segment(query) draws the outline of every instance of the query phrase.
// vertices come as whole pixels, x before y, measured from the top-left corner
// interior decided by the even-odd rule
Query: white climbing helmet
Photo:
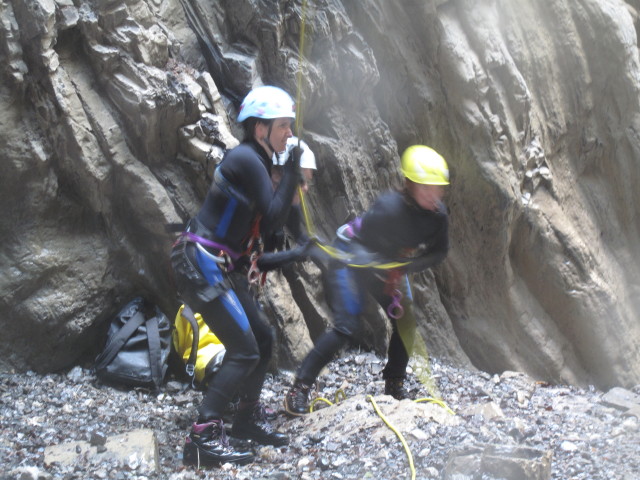
[[[263,119],[288,118],[295,118],[295,106],[292,98],[286,91],[274,86],[261,86],[255,88],[248,93],[241,105],[237,121],[242,122],[250,117],[255,117]]]
[[[303,150],[303,152],[300,161],[300,167],[302,168],[317,169],[315,155],[306,143],[302,140],[300,140],[300,146]],[[274,165],[284,165],[286,162],[292,148],[298,145],[298,138],[294,136],[288,139],[285,151],[279,153],[277,158],[275,152],[272,158]]]

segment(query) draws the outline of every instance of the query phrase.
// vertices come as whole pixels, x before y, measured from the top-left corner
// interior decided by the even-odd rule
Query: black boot
[[[396,399],[399,400],[410,398],[409,392],[405,389],[404,384],[405,377],[398,377],[394,378],[385,378],[385,395],[390,395]]]
[[[252,462],[255,456],[250,452],[242,452],[234,450],[228,443],[222,420],[212,420],[206,423],[200,424],[193,423],[191,432],[187,438],[183,452],[183,465],[208,466],[215,466],[225,463],[234,463],[242,465]]]
[[[288,445],[289,439],[285,434],[275,431],[272,425],[267,421],[265,407],[259,402],[251,402],[249,403],[241,403],[235,416],[231,433],[232,436],[240,439],[253,440],[260,444],[278,446]]]
[[[233,419],[237,413],[240,405],[240,397],[236,397],[228,402],[227,406],[222,414],[222,418],[225,423],[231,424],[233,421]],[[266,420],[272,421],[278,418],[278,412],[266,405],[262,404],[265,414]]]
[[[308,399],[310,390],[310,386],[305,384],[298,380],[296,380],[292,388],[285,396],[284,403],[285,410],[289,415],[296,416],[302,416],[309,413],[310,409]]]

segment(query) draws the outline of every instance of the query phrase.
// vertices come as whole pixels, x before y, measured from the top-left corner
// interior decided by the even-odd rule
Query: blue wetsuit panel
[[[362,301],[360,297],[360,293],[358,289],[352,272],[350,272],[347,268],[336,270],[335,275],[341,292],[343,305],[348,313],[352,315],[359,315],[362,310]]]
[[[220,297],[222,302],[226,309],[243,331],[249,330],[249,322],[245,312],[241,305],[234,291],[229,290]],[[218,264],[212,259],[199,250],[197,250],[196,257],[200,268],[210,285],[215,285],[223,281],[223,274]]]
[[[225,238],[230,224],[236,209],[238,202],[236,198],[230,196],[229,202],[220,220],[216,229],[216,234],[218,238]]]
[[[247,331],[249,328],[249,322],[245,312],[240,303],[238,298],[233,290],[228,290],[221,298],[222,302],[226,309],[231,315],[243,331]]]

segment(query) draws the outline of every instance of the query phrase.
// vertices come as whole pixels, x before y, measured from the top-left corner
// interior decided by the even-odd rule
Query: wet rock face
[[[0,75],[0,150],[3,156],[2,176],[0,311],[3,332],[0,353],[4,368],[55,370],[73,364],[83,352],[96,353],[105,323],[133,296],[143,294],[171,315],[178,309],[167,260],[172,238],[164,224],[183,222],[198,210],[208,187],[212,168],[242,135],[234,121],[238,102],[254,84],[277,84],[299,97],[303,136],[320,161],[315,185],[308,198],[317,233],[328,239],[348,215],[362,212],[379,191],[399,186],[398,154],[411,143],[433,145],[450,163],[452,182],[447,199],[451,215],[451,251],[442,266],[416,277],[414,294],[420,330],[432,355],[492,372],[519,370],[550,381],[630,387],[640,380],[639,338],[640,288],[638,229],[638,59],[636,3],[554,0],[540,3],[521,1],[342,2],[335,0],[310,1],[305,16],[305,60],[299,63],[302,6],[294,2],[221,1],[9,1],[0,5]],[[318,270],[308,265],[270,279],[275,295],[265,301],[278,333],[281,364],[295,364],[328,321]],[[365,345],[384,351],[386,325],[380,311],[371,309]]]

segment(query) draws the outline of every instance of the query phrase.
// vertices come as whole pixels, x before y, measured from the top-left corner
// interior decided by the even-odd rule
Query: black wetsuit
[[[288,232],[297,245],[296,247],[290,247],[285,229],[281,229],[265,239],[264,244],[264,253],[259,258],[257,262],[258,269],[262,272],[267,272],[279,268],[287,267],[294,262],[306,259],[312,246],[309,242],[309,238],[302,228],[300,208],[295,204],[291,209],[286,225]]]
[[[295,189],[298,185],[299,171],[293,161],[285,165],[283,178],[275,192],[270,178],[271,158],[257,142],[246,142],[229,151],[216,170],[212,184],[201,208],[172,250],[172,262],[177,288],[182,300],[196,312],[200,313],[207,324],[225,346],[226,352],[220,369],[209,383],[199,410],[199,422],[220,418],[230,399],[237,393],[243,401],[258,401],[272,351],[273,336],[272,331],[250,290],[246,273],[250,264],[247,249],[257,218],[261,234],[268,236],[282,227],[288,217]],[[232,264],[221,263],[223,259],[231,257]]]
[[[319,338],[297,372],[297,379],[308,385],[312,384],[321,370],[346,343],[349,337],[356,339],[361,332],[361,315],[367,294],[371,295],[387,313],[393,329],[388,348],[388,360],[383,372],[383,378],[395,378],[404,377],[410,354],[412,350],[416,324],[412,306],[412,297],[407,273],[423,270],[442,262],[448,251],[448,216],[444,205],[440,204],[437,212],[422,209],[404,192],[390,192],[380,196],[359,221],[353,222],[347,239],[343,234],[336,239],[335,246],[340,250],[350,252],[361,251],[366,254],[373,254],[381,263],[395,261],[409,264],[392,270],[383,270],[371,268],[353,268],[335,260],[326,271],[327,298],[334,317],[334,326]]]

